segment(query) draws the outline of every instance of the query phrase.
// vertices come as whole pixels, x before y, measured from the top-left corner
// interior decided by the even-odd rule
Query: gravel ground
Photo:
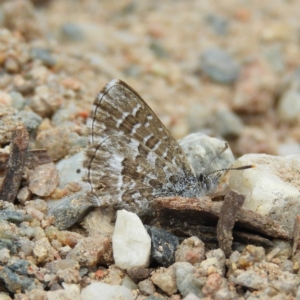
[[[86,0],[53,1],[1,0],[0,5],[0,148],[3,157],[10,152],[9,146],[15,127],[23,122],[29,134],[29,150],[45,148],[52,159],[34,168],[26,170],[14,204],[0,199],[0,299],[87,299],[91,296],[85,288],[93,286],[96,295],[93,299],[179,299],[300,299],[300,252],[287,241],[275,239],[271,248],[243,244],[237,247],[227,259],[221,249],[209,250],[200,239],[194,236],[181,241],[173,262],[165,266],[159,263],[123,269],[114,264],[112,238],[116,214],[109,210],[91,210],[84,198],[79,171],[83,148],[87,146],[86,123],[92,101],[103,86],[113,78],[120,78],[134,88],[143,98],[177,139],[198,131],[229,142],[233,154],[237,157],[247,154],[266,154],[285,157],[293,154],[297,163],[289,162],[289,168],[283,169],[283,157],[280,163],[266,159],[258,164],[274,166],[278,174],[285,172],[284,181],[294,183],[294,188],[279,195],[283,197],[299,199],[300,110],[300,71],[299,67],[300,47],[299,5],[297,1],[250,2],[230,0],[223,3],[214,1],[108,1]],[[291,222],[284,228],[293,236],[293,222],[298,215],[298,204],[292,201],[294,209]],[[275,200],[276,211],[272,215],[281,214]],[[0,181],[4,177],[0,167]]]

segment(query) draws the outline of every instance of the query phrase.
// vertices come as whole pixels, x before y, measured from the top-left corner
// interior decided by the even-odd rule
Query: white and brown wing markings
[[[84,164],[88,170],[86,181],[90,183],[92,196],[99,198],[106,194],[117,195],[117,201],[134,202],[149,200],[162,189],[175,193],[175,183],[182,178],[194,177],[194,173],[189,164],[185,155],[177,142],[170,134],[151,109],[136,92],[123,82],[119,80],[113,80],[99,94],[94,102],[90,117],[87,124],[90,131],[90,137],[86,160]]]

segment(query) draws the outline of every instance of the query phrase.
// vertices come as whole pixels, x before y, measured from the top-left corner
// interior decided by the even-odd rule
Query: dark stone
[[[151,272],[150,269],[142,267],[135,267],[137,268],[128,269],[127,272],[128,276],[135,282],[138,282],[148,278],[149,277]]]
[[[226,84],[231,84],[235,82],[238,78],[240,70],[239,65],[233,60],[231,56],[222,50],[217,48],[215,48],[204,51],[201,56],[201,71],[214,81],[219,83]]]
[[[151,238],[151,254],[150,259],[165,267],[169,266],[175,262],[175,252],[179,244],[178,238],[174,235],[162,229],[157,228],[149,226],[145,226],[147,231]]]

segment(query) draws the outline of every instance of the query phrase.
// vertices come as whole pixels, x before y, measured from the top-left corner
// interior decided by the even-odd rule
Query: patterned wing
[[[89,132],[89,140],[84,165],[86,172],[84,179],[90,186],[89,199],[96,206],[113,206],[117,208],[124,208],[138,213],[146,209],[150,201],[154,198],[162,196],[181,195],[194,196],[199,192],[195,175],[183,151],[177,142],[150,108],[137,93],[122,81],[114,79],[100,92],[94,101],[87,125]]]

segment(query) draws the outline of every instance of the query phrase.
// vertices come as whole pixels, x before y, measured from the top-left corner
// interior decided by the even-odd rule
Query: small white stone
[[[144,226],[138,216],[134,213],[129,212],[125,210],[121,210],[117,212],[117,217],[116,221],[115,228],[112,239],[113,249],[113,253],[115,264],[119,267],[123,269],[128,269],[136,267],[146,267],[149,265],[149,261],[151,248],[151,240]]]
[[[82,290],[81,295],[81,299],[84,300],[110,300],[114,299],[123,300],[134,300],[134,298],[130,290],[122,286],[109,285],[109,284],[98,282],[94,282]]]

